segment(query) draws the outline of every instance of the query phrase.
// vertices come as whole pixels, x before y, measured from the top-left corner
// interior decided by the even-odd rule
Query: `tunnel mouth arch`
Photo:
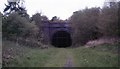
[[[57,32],[53,34],[51,41],[51,44],[56,47],[62,48],[65,47],[63,48],[67,47],[70,47],[72,45],[72,41],[70,33],[69,33],[66,31],[57,31]]]

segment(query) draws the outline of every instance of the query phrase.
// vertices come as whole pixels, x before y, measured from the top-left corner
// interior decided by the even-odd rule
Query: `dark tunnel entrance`
[[[53,34],[51,42],[51,44],[55,46],[56,47],[70,47],[72,45],[72,41],[71,37],[69,33],[65,31],[60,31],[56,32],[55,34]]]

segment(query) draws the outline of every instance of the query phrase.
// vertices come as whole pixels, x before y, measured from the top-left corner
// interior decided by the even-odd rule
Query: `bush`
[[[69,22],[73,24],[71,25],[74,30],[72,31],[74,32],[73,35],[73,40],[74,42],[72,43],[77,44],[75,43],[81,44],[85,44],[87,41],[96,39],[102,37],[100,36],[104,36],[107,37],[105,36],[113,37],[120,36],[120,30],[119,26],[120,26],[118,19],[119,19],[119,14],[118,16],[120,9],[118,6],[120,5],[119,2],[116,2],[112,4],[113,5],[102,7],[104,8],[92,8],[88,9],[88,8],[78,11],[74,12],[72,16],[70,17]]]
[[[99,8],[92,8],[90,9],[86,8],[86,9],[74,12],[74,13],[69,20],[72,24],[72,28],[74,29],[73,40],[74,42],[72,43],[76,44],[77,43],[84,44],[89,40],[91,40],[97,38],[97,32],[98,34],[96,24],[98,21],[99,11],[100,13]]]
[[[117,28],[119,28],[118,23],[118,9],[117,5],[113,5],[115,6],[108,7],[104,7],[101,9],[101,13],[99,15],[99,21],[96,26],[100,29],[98,30],[99,32],[104,34],[104,36],[114,36],[118,35],[118,32],[120,29]]]
[[[33,36],[37,34],[38,32],[38,28],[35,24],[35,22],[29,22],[25,17],[21,17],[18,13],[13,13],[8,16],[4,16],[2,20],[3,20],[2,25],[3,30],[2,28],[3,33],[3,37],[9,38],[12,37],[12,38],[17,37],[24,37]]]

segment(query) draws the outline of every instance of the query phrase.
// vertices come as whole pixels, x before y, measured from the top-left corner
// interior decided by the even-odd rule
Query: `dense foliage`
[[[119,26],[118,25],[118,3],[115,3],[109,6],[105,6],[102,8],[97,7],[93,8],[89,8],[89,9],[87,8],[83,10],[81,10],[74,12],[72,16],[69,18],[69,22],[73,23],[72,24],[72,26],[74,30],[73,33],[74,31],[73,38],[74,44],[81,43],[79,44],[83,44],[87,42],[87,41],[93,39],[91,40],[96,39],[102,36],[119,36],[120,30]]]
[[[31,35],[35,35],[38,31],[38,29],[36,25],[35,26],[35,22],[29,22],[25,17],[21,17],[20,15],[16,13],[13,13],[8,16],[4,16],[2,20],[3,35],[3,37],[9,37],[7,38],[15,36],[17,37],[22,36],[23,37],[27,37]]]
[[[116,5],[114,5],[110,7],[104,7],[101,9],[101,13],[99,15],[99,22],[97,24],[98,29],[99,27],[99,32],[103,33],[105,36],[114,36],[118,35],[118,29],[119,31],[118,26],[118,5],[114,4]]]
[[[16,12],[14,12],[8,15],[9,16],[4,15],[2,18],[2,29],[3,39],[6,39],[16,41],[21,44],[31,46],[40,46],[40,41],[42,40],[41,37],[39,25],[38,26],[35,20],[30,20],[33,19],[27,16],[27,18],[20,15]],[[40,21],[39,23],[41,23]]]

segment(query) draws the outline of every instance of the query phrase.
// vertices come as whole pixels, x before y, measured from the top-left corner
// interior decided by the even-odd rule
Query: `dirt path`
[[[64,66],[65,67],[72,67],[73,65],[73,61],[71,60],[73,60],[70,55],[66,60],[67,60]]]
[[[45,66],[46,67],[73,67],[74,63],[73,65],[73,57],[72,52],[67,49],[61,48],[58,53],[54,56],[54,58],[49,61]]]
[[[67,54],[66,63],[65,62],[64,67],[73,67],[74,65],[73,59],[74,61],[73,56],[73,52],[72,52],[68,50],[67,49],[67,53],[66,56]]]

